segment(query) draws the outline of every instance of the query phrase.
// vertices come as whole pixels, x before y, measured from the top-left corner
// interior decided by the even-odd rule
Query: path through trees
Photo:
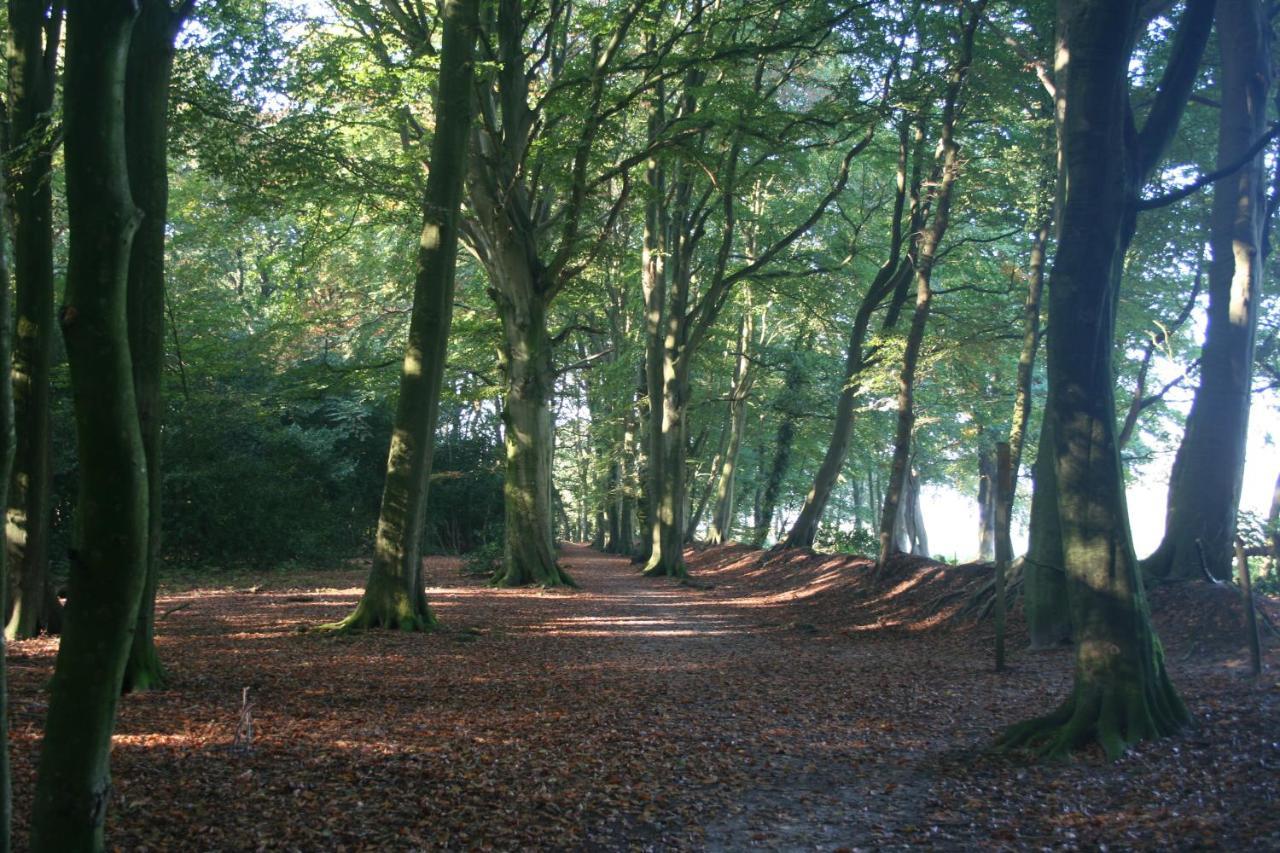
[[[1173,673],[1198,716],[1192,733],[1169,742],[1143,745],[1114,765],[1091,752],[1072,765],[1034,765],[986,752],[994,733],[1068,690],[1070,651],[1030,654],[1018,635],[1006,678],[991,673],[989,635],[929,628],[920,609],[958,569],[907,557],[883,587],[869,588],[870,560],[787,551],[761,567],[761,553],[741,546],[686,553],[699,586],[642,577],[628,560],[568,545],[560,558],[583,587],[579,592],[492,588],[460,573],[461,560],[433,557],[424,566],[431,600],[444,628],[428,635],[385,631],[343,637],[298,629],[339,618],[355,605],[368,566],[352,565],[339,571],[224,577],[218,587],[161,589],[158,642],[174,678],[170,690],[127,697],[122,703],[112,759],[116,789],[106,839],[109,847],[175,849],[196,832],[208,848],[464,847],[537,848],[650,844],[668,849],[932,844],[954,848],[1002,841],[1026,846],[1113,843],[1152,847],[1208,836],[1229,847],[1280,841],[1280,818],[1254,804],[1280,795],[1272,737],[1280,718],[1280,694],[1254,689],[1222,667],[1223,656],[1170,646]],[[16,816],[26,815],[55,639],[16,641],[12,659]],[[230,748],[248,686],[254,734],[244,749]],[[18,824],[14,842],[23,848],[28,827]]]

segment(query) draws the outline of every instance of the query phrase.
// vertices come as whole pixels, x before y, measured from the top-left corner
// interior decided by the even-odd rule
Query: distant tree
[[[18,447],[16,452],[6,528],[7,552],[15,576],[9,590],[6,635],[9,639],[32,637],[45,628],[57,628],[59,606],[48,575],[50,551],[50,375],[55,351],[54,304],[55,297],[53,195],[52,165],[57,143],[55,104],[57,65],[63,18],[64,0],[9,0],[8,70],[9,74],[9,159],[12,171],[11,183],[17,324],[12,363]]]

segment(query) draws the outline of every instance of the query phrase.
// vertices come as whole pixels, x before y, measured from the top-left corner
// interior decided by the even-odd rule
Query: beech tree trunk
[[[52,188],[51,170],[56,138],[51,131],[62,6],[45,0],[9,0],[9,73],[10,157],[14,159],[11,205],[12,209],[17,322],[12,365],[17,444],[9,495],[6,537],[11,579],[5,634],[10,639],[31,637],[57,624],[57,600],[48,589],[50,514],[50,375],[55,345]]]
[[[798,516],[781,544],[785,547],[812,547],[827,504],[843,470],[853,433],[861,373],[868,366],[869,354],[865,352],[866,339],[872,316],[885,300],[910,278],[912,266],[902,262],[902,247],[915,236],[904,233],[903,219],[908,197],[919,198],[919,187],[914,183],[908,187],[908,154],[913,148],[917,162],[922,152],[921,146],[911,144],[911,120],[903,120],[899,127],[899,154],[896,179],[897,189],[891,223],[889,255],[861,299],[851,329],[847,347],[843,380],[837,401],[835,418],[828,446]],[[912,173],[917,181],[920,171],[918,161]]]
[[[734,374],[730,392],[728,437],[726,446],[721,456],[718,472],[713,467],[713,475],[718,475],[715,490],[715,507],[708,539],[709,544],[723,544],[731,539],[735,507],[735,484],[737,461],[746,420],[746,401],[752,385],[751,365],[749,354],[755,330],[754,321],[749,307],[740,321]]]
[[[915,270],[917,296],[899,378],[898,413],[894,444],[894,452],[880,525],[880,550],[876,566],[883,568],[894,550],[894,530],[899,510],[898,506],[907,479],[915,417],[914,408],[915,374],[933,297],[931,278],[939,246],[948,226],[952,192],[960,170],[959,146],[954,137],[955,122],[959,96],[973,58],[973,43],[986,1],[980,0],[962,12],[960,41],[957,58],[951,69],[945,97],[938,147],[940,158],[935,174],[937,187],[932,221],[921,237]],[[963,17],[966,11],[969,16],[966,22]]]
[[[154,642],[156,589],[162,530],[161,426],[163,413],[162,382],[165,334],[165,231],[167,220],[168,182],[167,156],[169,89],[176,37],[192,3],[171,10],[168,0],[144,0],[132,32],[126,77],[125,132],[131,195],[142,216],[132,244],[128,288],[129,343],[139,421],[148,474],[148,544],[146,581],[123,683],[125,693],[162,686],[165,676]]]
[[[1166,672],[1161,647],[1150,624],[1144,589],[1132,546],[1116,432],[1112,362],[1116,313],[1124,252],[1133,229],[1138,191],[1173,135],[1203,50],[1212,2],[1188,2],[1170,61],[1145,126],[1137,131],[1129,110],[1128,67],[1139,22],[1137,0],[1060,0],[1060,61],[1068,62],[1062,130],[1065,176],[1060,239],[1049,283],[1048,405],[1067,596],[1076,643],[1074,693],[1053,714],[1012,727],[1001,739],[1008,746],[1032,745],[1047,755],[1060,755],[1095,741],[1113,758],[1138,740],[1170,734],[1190,719]]]
[[[0,851],[7,853],[11,848],[12,822],[12,785],[9,755],[9,739],[6,649],[4,635],[0,631]],[[4,169],[0,169],[0,365],[8,364],[11,354],[12,317],[9,267],[7,249],[8,202],[6,194]],[[0,506],[7,506],[7,493],[16,444],[11,373],[0,369]],[[7,560],[6,549],[0,547],[0,591],[7,588]]]
[[[1030,534],[1028,551],[1024,559],[1023,603],[1032,649],[1048,649],[1069,642],[1072,636],[1071,619],[1067,596],[1067,580],[1058,507],[1058,497],[1052,421],[1046,416],[1043,421],[1039,441],[1039,450],[1033,470],[1033,493],[1030,514]]]
[[[102,850],[104,821],[110,793],[109,756],[115,712],[146,573],[148,518],[147,468],[137,413],[126,321],[127,285],[131,241],[140,216],[131,199],[126,165],[124,100],[127,53],[136,8],[133,4],[72,0],[68,8],[64,87],[66,183],[70,237],[66,298],[60,317],[68,352],[80,464],[80,487],[76,540],[68,591],[67,617],[49,690],[49,705],[34,797],[30,843],[33,851]]]
[[[1164,580],[1202,579],[1201,554],[1209,572],[1220,581],[1231,578],[1236,517],[1243,477],[1251,395],[1251,382],[1262,273],[1262,234],[1265,217],[1265,154],[1261,150],[1243,168],[1214,184],[1211,219],[1208,322],[1201,360],[1200,379],[1171,477],[1165,534],[1160,546],[1143,564],[1150,576]],[[1267,107],[1271,81],[1269,16],[1259,0],[1219,0],[1216,13],[1221,74],[1217,163],[1221,169],[1239,161],[1268,129]]]
[[[329,628],[342,631],[387,628],[411,631],[429,630],[435,623],[423,590],[421,542],[434,449],[434,440],[454,297],[460,209],[473,111],[474,50],[478,36],[478,0],[448,0],[444,8],[444,27],[436,105],[436,125],[431,147],[431,165],[423,198],[423,228],[418,251],[413,303],[370,573],[360,602],[350,616]]]

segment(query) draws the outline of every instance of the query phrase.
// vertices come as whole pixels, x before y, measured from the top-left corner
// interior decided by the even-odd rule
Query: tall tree
[[[573,583],[556,562],[552,529],[552,476],[553,420],[550,406],[556,377],[549,312],[555,299],[599,251],[627,197],[627,184],[603,214],[604,227],[594,233],[588,225],[589,206],[614,177],[625,177],[631,165],[644,159],[636,154],[601,175],[591,171],[601,130],[638,92],[622,93],[619,104],[607,98],[606,83],[626,45],[628,33],[648,2],[637,0],[619,12],[616,24],[608,32],[584,35],[585,46],[567,34],[577,19],[571,6],[555,2],[545,15],[535,14],[520,0],[498,0],[496,14],[485,24],[484,48],[492,68],[479,85],[480,121],[474,131],[476,153],[469,173],[467,241],[485,268],[504,333],[501,360],[504,377],[504,434],[506,445],[504,563],[497,580],[501,585],[559,585]],[[568,112],[549,122],[547,98],[535,97],[534,82],[556,92],[585,91],[585,103],[557,104]],[[550,146],[536,144],[539,133],[551,128],[575,128],[566,140],[569,161],[550,164],[541,158],[554,157]],[[568,175],[568,188],[563,192],[542,182],[544,165]],[[558,245],[549,252],[544,234],[558,232]],[[531,55],[525,44],[529,37],[542,46]]]
[[[1056,84],[1063,109],[1061,132],[1064,171],[1060,238],[1049,282],[1048,403],[1056,512],[1077,654],[1073,694],[1052,714],[1010,728],[1001,739],[1008,746],[1034,745],[1046,754],[1059,755],[1096,741],[1113,758],[1135,742],[1172,733],[1188,720],[1188,713],[1167,674],[1160,644],[1152,629],[1129,526],[1116,432],[1112,357],[1122,261],[1134,228],[1138,195],[1174,134],[1196,75],[1213,11],[1213,0],[1190,0],[1184,10],[1169,62],[1145,124],[1138,130],[1129,106],[1129,64],[1140,25],[1139,0],[1059,0],[1058,64],[1066,73]]]
[[[131,195],[143,217],[133,238],[129,268],[128,299],[129,348],[133,364],[133,381],[148,475],[148,537],[146,582],[123,684],[125,692],[154,688],[164,682],[164,672],[154,644],[156,587],[161,543],[161,497],[162,487],[160,445],[163,408],[162,389],[165,343],[165,247],[168,199],[168,130],[169,94],[176,36],[194,7],[195,0],[186,0],[174,8],[168,0],[144,0],[131,37],[126,80],[125,133]]]
[[[936,184],[931,221],[921,236],[915,263],[916,300],[899,379],[898,412],[893,459],[880,526],[880,550],[877,565],[883,567],[895,549],[894,534],[899,514],[899,504],[908,482],[911,451],[911,436],[915,418],[914,409],[915,371],[933,300],[931,279],[941,241],[948,228],[953,191],[961,168],[959,145],[955,138],[956,118],[961,91],[973,60],[974,42],[986,0],[961,6],[961,29],[957,56],[952,64],[944,97],[938,148],[938,159],[931,184]]]
[[[68,588],[67,617],[52,679],[31,822],[31,850],[103,850],[103,827],[110,793],[109,754],[116,707],[146,575],[148,514],[147,473],[133,384],[126,317],[129,258],[133,234],[140,217],[131,200],[126,162],[124,97],[129,38],[137,8],[135,4],[74,0],[68,6],[64,88],[66,181],[70,238],[66,296],[60,319],[68,351],[80,465],[76,542]]]
[[[17,326],[13,357],[13,382],[18,441],[6,528],[7,551],[13,572],[6,629],[7,638],[28,637],[56,624],[58,603],[52,594],[48,576],[50,517],[50,374],[55,346],[52,161],[57,142],[54,118],[56,72],[64,7],[62,0],[9,0],[9,158],[13,168],[11,181]]]
[[[1201,357],[1200,380],[1171,475],[1165,535],[1158,549],[1144,561],[1144,569],[1155,578],[1173,580],[1201,578],[1205,569],[1217,579],[1230,579],[1237,510],[1243,480],[1262,269],[1262,233],[1266,214],[1264,154],[1258,144],[1268,132],[1267,109],[1271,78],[1271,28],[1268,10],[1257,0],[1219,0],[1216,13],[1220,62],[1220,96],[1217,169],[1233,171],[1214,184],[1210,231],[1211,259],[1208,274],[1209,303],[1206,336]]]
[[[12,818],[12,790],[9,754],[8,695],[5,638],[0,632],[0,851],[7,853],[11,848]],[[7,245],[8,201],[3,170],[0,170],[0,365],[8,364],[11,351],[12,329],[10,282]],[[9,476],[15,452],[15,436],[11,373],[0,369],[0,506],[4,506],[9,486]],[[0,590],[6,589],[8,568],[6,549],[0,548]]]
[[[478,0],[448,0],[443,9],[443,30],[439,80],[436,95],[436,124],[430,152],[430,169],[422,201],[423,226],[418,251],[412,311],[401,375],[371,570],[364,592],[354,612],[333,627],[341,631],[386,627],[412,631],[429,629],[435,623],[426,601],[422,577],[422,536],[454,297],[461,202],[467,165],[474,100],[474,57],[478,34]]]

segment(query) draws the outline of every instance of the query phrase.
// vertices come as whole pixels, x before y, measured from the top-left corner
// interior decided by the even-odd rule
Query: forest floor
[[[121,850],[644,849],[1038,848],[1280,849],[1280,685],[1273,651],[1262,680],[1248,680],[1229,590],[1158,590],[1153,598],[1174,678],[1196,720],[1184,735],[1141,746],[1113,764],[1090,752],[1069,764],[1042,764],[988,750],[1002,727],[1051,709],[1070,689],[1071,652],[1029,653],[1016,612],[1011,623],[1009,671],[993,673],[990,626],[962,629],[942,624],[939,597],[980,583],[979,570],[905,558],[878,584],[864,559],[798,554],[771,555],[734,545],[689,554],[694,584],[641,578],[629,561],[570,545],[562,553],[579,591],[495,590],[462,573],[459,559],[429,559],[429,596],[443,629],[428,636],[382,632],[341,638],[305,629],[344,616],[359,598],[364,568],[270,574],[254,587],[169,585],[160,595],[159,647],[172,675],[168,690],[124,697],[113,752],[114,795],[108,817],[108,845]],[[55,640],[37,639],[10,646],[17,850],[23,848]],[[245,748],[233,746],[244,686],[251,688],[253,738]]]

